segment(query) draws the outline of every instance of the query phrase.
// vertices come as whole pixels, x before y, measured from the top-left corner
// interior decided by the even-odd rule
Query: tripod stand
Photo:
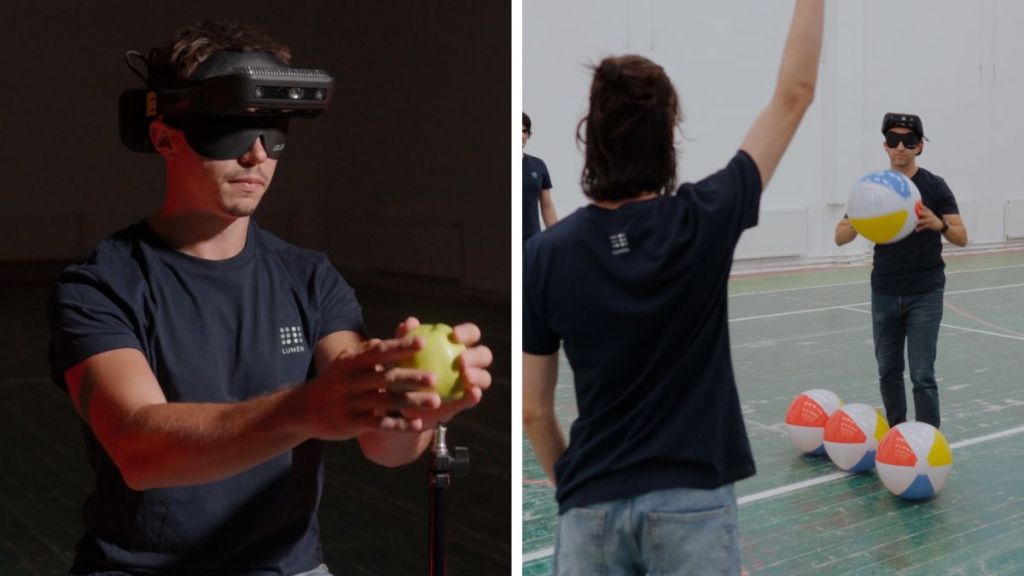
[[[468,474],[469,462],[469,453],[467,447],[453,447],[453,451],[449,452],[446,442],[446,427],[438,422],[432,446],[428,472],[430,490],[429,509],[429,576],[447,576],[446,523],[447,516],[446,511],[447,497],[446,492],[452,482],[453,477],[460,477]]]

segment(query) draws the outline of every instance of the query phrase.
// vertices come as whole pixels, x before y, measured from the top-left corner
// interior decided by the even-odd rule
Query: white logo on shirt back
[[[609,236],[612,248],[612,255],[617,255],[629,253],[630,249],[628,245],[628,240],[625,233],[619,233]]]
[[[532,178],[536,180],[539,179],[538,173],[536,171],[532,171],[531,174]]]
[[[284,326],[279,329],[279,333],[282,349],[282,354],[288,354],[306,351],[302,329],[298,326]]]

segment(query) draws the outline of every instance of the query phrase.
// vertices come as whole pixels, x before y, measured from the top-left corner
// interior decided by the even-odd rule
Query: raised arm
[[[762,187],[766,187],[814,97],[822,40],[824,21],[823,0],[797,0],[785,45],[775,90],[769,105],[758,115],[740,147],[752,157],[761,175]]]

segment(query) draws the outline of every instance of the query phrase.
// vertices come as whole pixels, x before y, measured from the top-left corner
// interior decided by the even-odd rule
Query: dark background
[[[317,120],[293,120],[286,154],[256,218],[265,228],[298,245],[324,251],[357,291],[371,336],[386,336],[410,313],[427,322],[477,321],[495,355],[494,384],[479,407],[456,418],[449,431],[449,442],[471,448],[471,475],[456,480],[448,495],[450,574],[506,574],[511,571],[510,468],[510,179],[511,68],[510,7],[499,2],[425,0],[402,2],[133,2],[121,0],[100,3],[6,2],[0,22],[0,164],[0,326],[4,351],[0,356],[0,574],[57,574],[67,571],[80,530],[79,508],[92,483],[75,415],[66,397],[47,381],[45,298],[62,267],[89,254],[99,240],[157,210],[163,194],[163,164],[158,156],[132,153],[119,144],[116,98],[123,88],[141,84],[122,61],[127,48],[143,51],[173,35],[177,29],[208,17],[251,23],[292,48],[294,66],[328,69],[338,86],[330,110]],[[426,572],[427,481],[425,460],[396,470],[367,463],[352,442],[330,445],[321,522],[325,554],[334,574],[413,574]]]

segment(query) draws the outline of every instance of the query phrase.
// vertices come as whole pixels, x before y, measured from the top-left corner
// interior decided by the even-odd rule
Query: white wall
[[[928,141],[918,164],[946,178],[957,198],[974,247],[995,247],[1024,234],[1024,194],[1013,177],[1019,149],[1015,136],[1024,126],[1024,40],[1016,33],[1024,24],[1024,3],[1011,0],[925,0],[840,2],[829,0],[817,97],[764,196],[760,226],[746,234],[737,251],[737,259],[795,257],[810,261],[857,258],[871,248],[864,239],[838,249],[831,241],[835,223],[844,213],[848,188],[863,174],[888,167],[880,133],[881,117],[887,110],[921,114]],[[733,154],[753,119],[767,102],[772,91],[794,2],[788,0],[523,0],[523,106],[533,120],[534,134],[526,150],[545,160],[552,174],[555,202],[560,216],[586,204],[578,183],[583,160],[575,141],[576,123],[585,115],[590,76],[587,66],[610,54],[641,53],[664,66],[680,94],[685,118],[680,146],[680,181],[696,180],[721,167]]]

